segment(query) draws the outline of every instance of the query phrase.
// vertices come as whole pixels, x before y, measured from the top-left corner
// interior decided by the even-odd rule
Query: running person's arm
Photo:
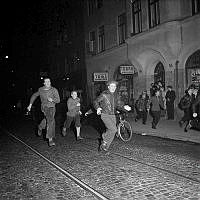
[[[36,92],[31,96],[29,106],[27,107],[28,111],[30,111],[33,103],[34,103],[35,99],[39,96],[39,91]]]

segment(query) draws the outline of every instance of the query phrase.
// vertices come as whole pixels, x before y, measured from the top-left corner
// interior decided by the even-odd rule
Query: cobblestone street
[[[198,144],[186,143],[146,136],[134,135],[130,142],[125,143],[117,138],[115,138],[108,154],[98,152],[98,139],[99,135],[92,127],[84,126],[82,129],[83,141],[76,141],[73,133],[63,138],[57,128],[56,146],[50,148],[44,139],[35,135],[35,125],[32,121],[28,120],[22,123],[18,121],[9,126],[9,133],[13,134],[65,170],[109,199],[118,200],[135,200],[156,199],[160,200],[169,199],[185,199],[196,200],[200,199],[200,169],[199,165],[200,155],[200,149]],[[73,181],[66,177],[29,149],[22,144],[6,134],[1,132],[0,139],[2,140],[0,149],[1,159],[0,183],[1,181],[0,199],[80,199],[89,200],[98,198],[77,185]]]

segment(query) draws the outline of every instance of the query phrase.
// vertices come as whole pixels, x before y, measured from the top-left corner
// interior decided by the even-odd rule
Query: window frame
[[[192,8],[192,15],[195,15],[200,13],[200,0],[191,0]]]
[[[117,26],[118,30],[118,43],[121,44],[125,43],[125,41],[127,37],[127,21],[126,14],[125,12],[123,13],[122,14],[118,16]]]
[[[160,0],[148,0],[148,4],[149,18],[149,28],[153,28],[159,25],[160,23]]]
[[[98,52],[100,53],[104,51],[105,51],[105,27],[106,26],[102,25],[100,27],[99,25],[98,32]]]
[[[141,0],[132,0],[131,2],[132,18],[132,35],[134,35],[142,32],[142,13]],[[135,7],[137,7],[137,10],[134,10]],[[136,26],[137,28],[138,31],[136,31]],[[137,6],[134,5],[137,4]],[[137,25],[136,23],[137,21]]]

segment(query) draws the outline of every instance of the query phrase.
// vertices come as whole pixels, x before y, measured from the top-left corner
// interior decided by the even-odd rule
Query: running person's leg
[[[101,118],[104,123],[106,127],[106,133],[105,131],[102,135],[103,140],[101,146],[103,150],[108,150],[108,149],[114,138],[116,131],[117,133],[116,120],[116,116],[114,115],[110,115],[102,113],[101,116]]]
[[[81,123],[80,122],[80,115],[76,115],[74,118],[75,122],[75,124],[77,135],[77,140],[79,140],[83,139],[80,134]]]
[[[67,115],[66,118],[65,123],[64,121],[64,125],[62,131],[62,135],[65,136],[66,136],[67,132],[69,132],[70,128],[70,126],[73,120],[74,120],[73,117]]]

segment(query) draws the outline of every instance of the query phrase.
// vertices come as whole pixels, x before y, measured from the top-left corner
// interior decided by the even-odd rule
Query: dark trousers
[[[44,118],[41,122],[38,127],[41,130],[47,128],[46,138],[48,139],[56,137],[55,136],[55,117],[54,119],[56,109],[54,108],[56,107],[44,107],[42,110],[42,111],[44,114]]]
[[[144,124],[145,124],[147,120],[147,111],[143,110],[144,111],[139,111],[138,109],[137,113],[136,120],[138,120],[142,118],[143,125]]]
[[[167,114],[167,118],[170,119],[174,119],[174,104],[168,104],[167,102],[166,106]]]
[[[187,127],[190,121],[190,119],[191,121],[193,117],[192,116],[192,109],[190,108],[184,110],[184,115],[181,119],[180,121],[182,124],[185,123],[185,127]]]
[[[81,127],[80,119],[80,115],[76,115],[72,117],[73,116],[68,116],[67,114],[67,117],[64,123],[64,127],[62,128],[66,128],[69,129],[72,122],[74,121],[75,123],[75,127]]]
[[[152,123],[152,127],[155,128],[156,128],[157,125],[160,120],[161,111],[151,111],[151,115],[153,119]]]

